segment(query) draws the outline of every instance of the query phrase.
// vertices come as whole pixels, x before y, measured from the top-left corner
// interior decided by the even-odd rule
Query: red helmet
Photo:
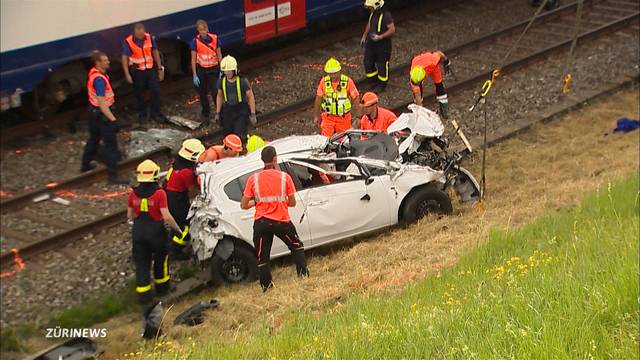
[[[234,134],[228,134],[223,140],[223,145],[232,150],[237,152],[241,152],[242,150],[242,143],[239,136],[238,136]]]
[[[376,94],[372,92],[366,92],[362,97],[361,101],[361,105],[365,107],[371,106],[378,103],[378,98]]]

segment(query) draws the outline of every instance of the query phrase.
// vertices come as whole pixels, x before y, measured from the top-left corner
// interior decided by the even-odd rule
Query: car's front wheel
[[[257,280],[257,259],[254,253],[250,250],[244,247],[236,246],[230,257],[224,260],[219,257],[214,255],[210,263],[211,277],[212,284],[215,286],[223,286],[248,281],[246,282]]]
[[[453,211],[453,206],[450,198],[447,193],[436,188],[424,186],[409,194],[402,211],[402,218],[405,223],[413,223],[417,221],[428,214],[451,214]]]

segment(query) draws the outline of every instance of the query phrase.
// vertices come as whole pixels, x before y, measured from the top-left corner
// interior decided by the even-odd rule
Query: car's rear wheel
[[[212,285],[219,286],[229,285],[237,283],[255,281],[257,278],[257,258],[253,252],[245,247],[236,246],[230,257],[224,260],[219,257],[214,255],[210,265]]]
[[[405,223],[413,223],[429,214],[451,214],[453,211],[453,206],[448,194],[438,189],[431,187],[421,187],[408,195],[408,197],[402,211],[402,218]]]

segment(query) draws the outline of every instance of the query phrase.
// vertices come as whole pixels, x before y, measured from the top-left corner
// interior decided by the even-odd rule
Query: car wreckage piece
[[[474,202],[480,198],[479,186],[469,171],[460,166],[461,154],[447,152],[448,142],[444,135],[444,127],[437,114],[421,107],[412,106],[411,113],[401,115],[386,133],[352,130],[327,138],[320,135],[286,137],[269,143],[277,150],[279,169],[288,173],[292,178],[296,187],[297,206],[289,209],[292,221],[307,249],[392,226],[400,222],[412,222],[431,212],[447,214],[453,211],[448,189],[455,189],[463,202]],[[224,159],[199,165],[195,174],[199,177],[200,193],[194,200],[189,213],[191,241],[194,256],[203,264],[209,263],[211,281],[217,285],[252,280],[257,276],[255,253],[252,242],[253,209],[241,210],[239,204],[246,180],[264,167],[258,151],[244,157]],[[285,245],[274,241],[272,258],[289,254]]]

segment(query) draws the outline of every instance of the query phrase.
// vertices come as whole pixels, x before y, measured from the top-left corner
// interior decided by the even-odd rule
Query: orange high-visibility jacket
[[[105,74],[99,71],[97,68],[93,67],[90,71],[88,76],[87,89],[89,101],[94,107],[99,107],[96,91],[93,83],[96,78],[99,77],[103,78],[106,84],[105,89],[105,94],[104,98],[106,103],[109,107],[113,105],[115,101],[115,96],[110,83],[108,75]]]
[[[145,33],[144,38],[143,47],[141,48],[134,42],[133,35],[129,35],[126,40],[132,52],[129,58],[131,64],[132,64],[139,70],[144,70],[153,68],[154,63],[152,53],[152,41],[150,33]]]

